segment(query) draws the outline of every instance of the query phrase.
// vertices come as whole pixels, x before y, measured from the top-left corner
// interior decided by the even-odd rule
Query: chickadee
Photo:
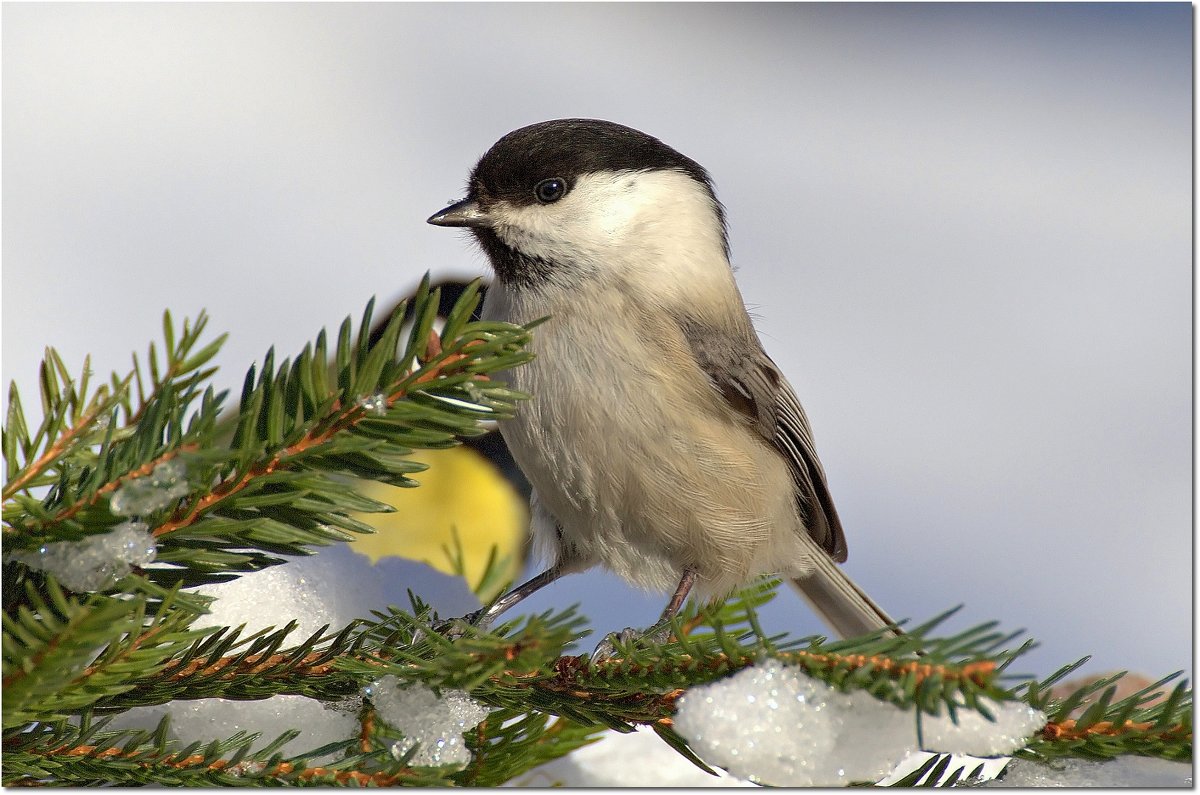
[[[526,596],[567,574],[602,564],[636,586],[673,593],[652,634],[660,641],[689,593],[720,598],[766,573],[787,575],[825,623],[846,638],[895,624],[835,563],[846,560],[846,543],[804,411],[789,384],[762,348],[732,274],[724,215],[706,169],[652,136],[615,123],[581,118],[536,123],[507,134],[484,154],[470,175],[467,197],[427,219],[432,225],[470,228],[490,260],[498,280],[486,297],[483,317],[521,324],[549,317],[533,334],[534,360],[511,371],[512,386],[533,396],[500,431],[532,487],[532,533],[555,563],[472,618],[484,626]]]

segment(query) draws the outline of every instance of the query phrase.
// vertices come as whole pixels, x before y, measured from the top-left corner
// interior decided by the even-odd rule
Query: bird
[[[671,594],[658,621],[642,634],[630,629],[608,638],[594,654],[611,657],[616,640],[664,640],[687,597],[720,598],[768,573],[788,579],[822,620],[843,639],[895,628],[897,623],[840,569],[848,548],[806,414],[793,389],[761,344],[734,278],[725,213],[706,168],[648,133],[606,120],[571,118],[540,122],[511,131],[489,148],[470,171],[466,196],[427,218],[430,225],[468,229],[489,261],[496,278],[483,306],[483,318],[521,324],[544,321],[532,331],[533,360],[507,372],[513,388],[532,395],[499,430],[531,487],[531,534],[549,567],[466,619],[483,628],[532,593],[568,574],[602,565],[637,587]]]

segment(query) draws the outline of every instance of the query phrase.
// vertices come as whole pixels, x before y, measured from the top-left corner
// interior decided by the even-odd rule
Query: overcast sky
[[[33,401],[42,347],[54,344],[74,369],[90,351],[97,373],[126,368],[129,354],[157,336],[164,307],[183,317],[207,308],[215,331],[229,331],[219,383],[233,389],[270,344],[289,354],[376,295],[386,301],[408,290],[427,268],[442,276],[486,274],[484,260],[460,233],[426,226],[423,219],[460,193],[470,166],[502,133],[535,121],[568,116],[602,117],[650,132],[709,168],[728,212],[733,256],[742,289],[765,342],[806,405],[850,545],[849,572],[892,614],[920,619],[965,602],[957,627],[994,618],[1043,642],[1022,670],[1044,673],[1091,652],[1094,671],[1129,667],[1155,676],[1192,665],[1191,308],[1192,9],[1188,4],[932,5],[80,4],[3,6],[3,370]],[[530,610],[577,602],[607,630],[651,622],[665,597],[636,594],[601,572],[566,580],[530,602]],[[771,630],[818,631],[816,621],[790,593],[767,615]]]

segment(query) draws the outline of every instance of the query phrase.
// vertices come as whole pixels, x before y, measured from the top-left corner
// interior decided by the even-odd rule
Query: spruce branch
[[[417,769],[382,752],[400,736],[365,713],[362,737],[345,745],[346,759],[307,772],[302,760],[258,760],[253,775],[246,771],[236,783],[270,780],[280,783],[455,783],[481,786],[497,783],[591,740],[604,727],[626,731],[642,722],[683,754],[695,757],[671,727],[675,701],[683,690],[762,660],[766,654],[809,668],[809,672],[844,689],[877,689],[890,698],[907,699],[910,708],[921,704],[921,687],[938,685],[944,694],[970,687],[1003,701],[1028,697],[1029,682],[1007,689],[1000,684],[1006,664],[1029,645],[1008,653],[995,648],[1000,635],[986,625],[946,638],[925,637],[925,647],[935,651],[917,660],[880,651],[876,637],[830,645],[811,640],[805,649],[776,636],[776,651],[768,652],[749,617],[765,597],[761,585],[724,604],[702,608],[685,620],[692,628],[691,652],[682,651],[679,641],[632,650],[628,657],[594,664],[586,655],[562,656],[562,650],[579,635],[579,618],[569,609],[509,622],[494,632],[469,632],[454,641],[428,631],[436,619],[419,602],[414,614],[392,608],[369,621],[357,621],[334,633],[322,631],[291,647],[285,641],[295,626],[241,638],[232,629],[197,638],[169,664],[135,680],[132,687],[93,704],[100,713],[140,704],[199,697],[258,698],[285,692],[329,700],[357,691],[364,684],[391,672],[404,682],[470,690],[473,696],[499,709],[467,738],[475,757],[463,771]],[[81,748],[61,742],[38,751],[22,746],[28,768],[46,769],[50,762],[33,758],[44,752],[58,765],[73,754],[87,761],[69,780],[153,781],[231,783],[231,761],[185,749],[169,757],[166,747],[135,774],[116,770],[100,775],[106,765],[127,761],[102,747]],[[1178,758],[1191,743],[1181,737],[1144,737],[1139,746],[1120,739],[1109,751]],[[1189,700],[1179,687],[1176,696],[1157,707],[1157,720],[1166,727],[1185,721]],[[1057,744],[1051,754],[1083,756],[1078,744]],[[979,649],[993,649],[989,665],[979,665]],[[1029,749],[1044,756],[1045,737],[1035,739]],[[745,616],[741,624],[724,624],[719,616]],[[965,699],[951,695],[945,699],[963,710]],[[1108,705],[1105,716],[1127,706]],[[1131,718],[1144,721],[1150,716],[1134,711]],[[6,760],[6,781],[14,782]]]
[[[968,770],[968,766],[960,763],[955,766],[956,759],[954,754],[935,754],[910,773],[888,786],[901,788],[923,787],[927,788],[938,787],[970,786],[981,782],[984,765],[980,763],[976,764]]]
[[[86,714],[81,726],[64,722],[37,725],[30,731],[6,734],[4,740],[5,784],[17,786],[64,782],[82,786],[137,786],[151,784],[167,786],[392,785],[399,783],[423,785],[445,783],[445,773],[411,769],[384,752],[352,753],[337,762],[324,765],[310,765],[310,760],[352,747],[353,740],[334,744],[288,758],[277,750],[297,735],[296,731],[286,732],[260,748],[254,748],[259,734],[239,732],[229,738],[204,745],[195,742],[182,747],[167,738],[168,721],[165,717],[153,733],[140,730],[104,731],[105,720],[92,725]]]
[[[1181,676],[1182,672],[1175,672],[1120,700],[1115,700],[1116,683],[1126,675],[1121,672],[1081,686],[1061,699],[1050,695],[1050,685],[1084,662],[1085,658],[1040,682],[1035,680],[1024,684],[1016,692],[1024,700],[1047,714],[1049,721],[1041,733],[1018,756],[1038,761],[1064,756],[1103,759],[1131,753],[1181,761],[1191,761],[1193,736],[1192,693],[1186,680],[1179,681],[1164,699],[1157,700],[1166,685]],[[1072,718],[1082,708],[1082,714]]]
[[[60,484],[67,478],[66,461],[94,459],[92,447],[103,440],[118,411],[123,409],[127,419],[116,436],[131,432],[147,412],[164,403],[167,391],[188,396],[196,386],[215,373],[216,368],[205,368],[227,336],[222,335],[199,350],[195,348],[209,320],[202,311],[194,325],[185,320],[177,340],[169,311],[164,313],[163,323],[167,356],[160,366],[155,344],[151,343],[147,359],[151,371],[145,380],[136,353],[133,358],[133,369],[124,375],[112,374],[110,386],[102,384],[90,393],[90,356],[85,359],[80,377],[75,380],[57,352],[49,347],[40,369],[39,381],[43,418],[36,432],[30,436],[15,382],[10,383],[10,404],[5,426],[3,449],[6,461],[6,482],[2,492],[7,512],[9,500],[29,490]],[[138,402],[135,409],[130,386],[137,384]],[[79,499],[94,499],[94,490],[79,493]],[[147,395],[144,382],[149,382],[150,390]],[[5,542],[12,540],[6,531]],[[60,517],[42,517],[51,521]]]
[[[189,624],[200,614],[168,596],[157,603],[157,611],[148,617],[146,594],[131,593],[131,598],[117,599],[96,595],[81,599],[66,595],[51,578],[46,581],[46,596],[29,587],[26,602],[12,614],[5,613],[3,621],[3,726],[6,730],[33,721],[54,721],[129,689],[130,676],[151,674],[159,669],[172,657],[212,630],[189,630]]]
[[[879,633],[842,641],[766,633],[756,611],[774,596],[779,581],[763,580],[724,601],[685,607],[666,642],[618,644],[619,655],[601,662],[569,651],[586,632],[574,608],[521,617],[486,632],[462,623],[449,638],[433,630],[444,623],[414,594],[410,612],[392,606],[346,624],[298,637],[295,622],[248,633],[244,627],[191,628],[211,600],[186,591],[192,585],[226,580],[372,529],[349,514],[391,509],[354,488],[363,479],[412,487],[415,449],[447,447],[480,430],[480,420],[507,417],[522,397],[492,377],[527,360],[530,327],[472,321],[478,286],[469,288],[434,334],[438,295],[425,279],[414,298],[377,324],[370,302],[357,326],[347,317],[332,343],[323,331],[293,359],[277,360],[273,349],[247,373],[236,408],[223,416],[224,396],[206,385],[222,338],[204,342],[205,316],[178,326],[164,314],[163,340],[129,371],[96,386],[86,364],[77,378],[51,349],[39,373],[43,418],[32,433],[14,384],[5,425],[3,686],[5,784],[226,785],[495,785],[592,741],[607,727],[625,732],[643,724],[702,769],[708,769],[674,728],[675,703],[684,692],[774,657],[844,692],[862,690],[915,716],[987,711],[990,703],[1019,701],[1046,712],[1050,723],[1016,755],[1042,761],[1063,756],[1102,758],[1125,754],[1191,759],[1191,690],[1182,681],[1159,703],[1150,701],[1174,676],[1117,701],[1116,675],[1054,699],[1049,688],[1083,661],[1038,682],[1008,672],[1031,644],[989,622],[943,638],[937,635],[949,612],[894,637]],[[495,711],[465,736],[473,759],[462,769],[421,767],[395,749],[403,731],[380,720],[369,698],[361,705],[358,736],[289,757],[281,752],[294,730],[259,746],[259,735],[240,733],[202,745],[172,741],[166,720],[153,731],[107,731],[104,717],[138,707],[195,699],[261,700],[284,695],[339,702],[388,674],[404,685],[463,690]],[[129,523],[143,525],[157,544],[157,557],[91,593],[64,589],[56,575],[29,562],[39,548],[62,542],[89,543]],[[940,757],[924,768],[960,782],[977,775]],[[495,591],[495,555],[475,587]],[[143,486],[178,471],[182,477],[157,491]],[[457,538],[447,557],[466,569]]]
[[[467,737],[473,759],[466,768],[451,777],[458,786],[488,787],[498,786],[544,763],[563,756],[578,748],[598,740],[603,727],[559,719],[553,720],[544,712],[500,709],[494,712]]]
[[[349,318],[340,327],[331,373],[324,331],[293,361],[276,364],[273,350],[246,376],[230,439],[220,440],[218,417],[224,396],[201,387],[213,370],[205,368],[224,338],[200,346],[205,318],[176,332],[168,314],[164,317],[164,358],[151,345],[148,378],[136,363],[133,373],[113,377],[114,393],[103,387],[88,397],[86,372],[78,388],[55,353],[48,357],[42,384],[46,416],[38,435],[30,439],[18,397],[12,401],[4,434],[11,498],[5,501],[5,545],[10,550],[31,550],[48,541],[74,540],[107,532],[131,515],[146,523],[158,544],[156,564],[139,572],[160,587],[216,582],[282,562],[278,555],[308,554],[311,547],[344,540],[372,529],[348,514],[392,509],[360,494],[351,486],[354,477],[411,486],[409,475],[425,467],[407,458],[414,449],[453,446],[458,437],[480,433],[479,420],[507,417],[521,396],[489,376],[526,360],[527,330],[513,325],[468,320],[478,301],[477,285],[465,291],[441,335],[431,331],[439,294],[425,278],[410,306],[415,322],[404,328],[407,303],[397,305],[380,334],[370,335],[374,301],[366,307],[357,335]],[[180,497],[140,508],[117,507],[121,496],[173,461],[184,467],[186,481]],[[116,423],[115,409],[104,424],[99,411],[77,411],[83,405],[125,408],[126,424]],[[79,430],[64,428],[64,417],[79,416]]]
[[[1166,698],[1151,705],[1146,703],[1164,694],[1162,688],[1183,672],[1171,674],[1114,703],[1115,686],[1126,674],[1121,672],[1078,687],[1060,699],[1050,696],[1050,686],[1087,662],[1086,657],[1061,669],[1045,679],[1025,682],[1012,689],[1012,695],[1045,713],[1050,721],[1014,757],[1040,763],[1066,758],[1105,760],[1128,754],[1154,757],[1171,761],[1191,762],[1193,741],[1191,692],[1185,681],[1178,682]],[[949,786],[969,784],[980,777],[981,765],[969,770],[947,753],[932,757],[914,771],[891,785],[898,787],[923,786]],[[1101,697],[1087,706],[1078,718],[1069,717],[1099,693]]]
[[[149,677],[138,679],[128,691],[95,705],[102,710],[200,697],[261,698],[285,693],[329,700],[344,697],[371,680],[392,673],[403,682],[466,690],[493,707],[514,710],[534,709],[585,726],[630,730],[635,724],[651,725],[668,739],[677,698],[689,687],[713,681],[770,657],[804,668],[810,675],[844,691],[862,689],[899,707],[936,715],[966,709],[987,710],[980,701],[1023,701],[1045,711],[1048,702],[1030,698],[1029,692],[1043,693],[1049,681],[1011,684],[1005,668],[1032,645],[1004,648],[1014,635],[996,632],[990,622],[941,639],[932,635],[948,613],[911,630],[903,639],[866,637],[829,644],[810,637],[802,648],[782,637],[766,637],[756,630],[755,609],[773,594],[774,581],[750,587],[726,603],[690,608],[679,620],[680,637],[663,645],[627,648],[625,656],[595,663],[586,655],[562,655],[563,650],[580,635],[580,618],[571,610],[553,611],[502,625],[490,633],[468,628],[462,637],[451,640],[428,630],[437,618],[419,610],[415,614],[391,608],[371,621],[357,620],[336,633],[318,633],[297,646],[282,648],[290,627],[241,639],[227,630],[196,641],[187,653]],[[1171,758],[1190,754],[1190,695],[1181,684],[1171,699],[1146,711],[1131,709],[1151,697],[1154,686],[1115,705],[1104,704],[1076,723],[1062,723],[1074,697],[1051,708],[1048,729],[1030,746],[1031,753],[1085,755],[1097,744],[1114,753],[1141,753]]]

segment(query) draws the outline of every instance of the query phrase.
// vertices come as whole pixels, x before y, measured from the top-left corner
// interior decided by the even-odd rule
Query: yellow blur
[[[372,564],[390,556],[425,562],[446,574],[457,575],[454,563],[455,531],[461,545],[464,573],[468,586],[475,589],[482,580],[493,545],[502,576],[491,579],[491,593],[479,593],[484,602],[498,595],[498,588],[518,575],[522,564],[522,549],[529,521],[527,504],[513,486],[486,457],[466,446],[449,449],[415,451],[407,458],[428,465],[429,469],[409,476],[420,483],[419,488],[402,488],[376,482],[363,483],[361,490],[368,497],[395,506],[394,513],[356,513],[353,517],[376,528],[375,535],[358,535],[349,547],[369,558]]]

